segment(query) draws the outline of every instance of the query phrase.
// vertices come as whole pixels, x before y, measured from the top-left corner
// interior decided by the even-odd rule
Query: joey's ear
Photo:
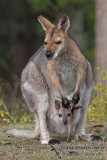
[[[73,109],[74,105],[71,99],[70,101],[70,108]]]
[[[64,15],[65,16],[62,16],[57,25],[57,28],[60,29],[61,29],[65,32],[67,32],[67,31],[70,26],[70,21],[68,16]]]
[[[61,102],[60,102],[56,100],[55,103],[55,107],[58,111],[61,107]]]
[[[79,109],[83,107],[84,106],[76,106],[75,105],[74,110],[76,109]]]
[[[53,24],[44,17],[40,15],[39,17],[38,15],[38,20],[41,24],[43,28],[46,32],[51,28],[55,28],[55,25]]]

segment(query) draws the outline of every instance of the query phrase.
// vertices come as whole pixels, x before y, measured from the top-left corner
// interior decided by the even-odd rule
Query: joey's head
[[[59,21],[56,26],[46,19],[45,17],[41,16],[38,17],[38,20],[41,24],[46,33],[45,40],[44,39],[44,44],[45,54],[48,60],[51,60],[61,54],[67,50],[67,41],[66,43],[67,36],[67,31],[70,25],[70,22],[68,16],[64,15]]]
[[[70,120],[71,120],[72,116],[71,108],[67,108],[69,109],[63,107],[61,102],[57,101],[55,101],[55,106],[57,110],[59,118],[60,118],[61,122],[65,125],[67,125]]]

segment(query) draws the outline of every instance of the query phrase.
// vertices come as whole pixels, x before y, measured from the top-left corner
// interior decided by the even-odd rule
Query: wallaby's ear
[[[57,99],[55,102],[55,107],[58,111],[61,107],[61,101],[60,103]]]
[[[44,17],[40,15],[39,17],[38,15],[38,20],[41,24],[43,28],[46,32],[51,28],[55,28],[55,25],[53,24]]]
[[[67,32],[67,31],[70,26],[70,21],[68,16],[64,15],[65,16],[62,16],[57,25],[57,28],[60,29],[61,29],[65,32]]]

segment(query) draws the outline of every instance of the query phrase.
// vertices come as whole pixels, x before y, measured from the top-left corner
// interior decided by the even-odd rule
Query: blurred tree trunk
[[[107,73],[107,0],[96,0],[96,67],[99,65],[99,61],[103,62],[102,63],[102,70],[106,71]],[[101,75],[98,70],[96,73],[96,82],[99,82],[100,77],[101,79]],[[102,82],[107,85],[107,79]]]
[[[77,13],[75,13],[73,18],[71,17],[72,20],[71,29],[69,30],[70,32],[69,36],[70,34],[73,39],[74,37],[74,40],[76,40],[78,44],[81,48],[83,48],[82,44],[83,46],[82,41],[83,43],[83,37],[84,23],[84,14],[82,9],[80,9],[75,12]]]
[[[14,73],[18,75],[19,77],[21,73],[21,72],[25,65],[27,61],[27,55],[29,48],[27,36],[26,29],[27,29],[26,24],[25,8],[24,5],[25,5],[24,0],[12,0],[12,2],[14,9],[14,19],[16,19],[16,21],[14,23],[13,29],[14,27],[16,30],[14,34],[13,42],[12,45],[11,49],[11,53],[13,56],[13,67],[14,65],[13,72],[14,72],[12,76],[13,78]],[[18,27],[15,27],[15,25],[17,26],[18,24]],[[24,20],[24,24],[23,22]]]

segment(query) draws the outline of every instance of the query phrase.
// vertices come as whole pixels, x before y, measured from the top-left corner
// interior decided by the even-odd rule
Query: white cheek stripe
[[[53,58],[56,58],[63,47],[63,45],[61,44],[54,55]]]

